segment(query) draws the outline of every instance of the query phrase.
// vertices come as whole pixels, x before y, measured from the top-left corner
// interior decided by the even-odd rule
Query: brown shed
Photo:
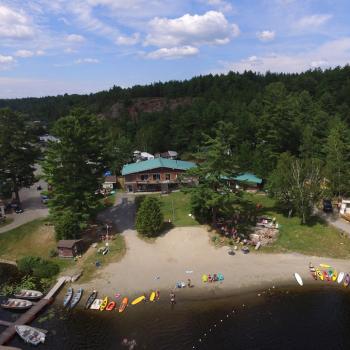
[[[57,245],[59,257],[68,258],[72,258],[76,256],[77,255],[81,254],[82,250],[81,245],[82,241],[81,239],[79,240],[60,240]]]

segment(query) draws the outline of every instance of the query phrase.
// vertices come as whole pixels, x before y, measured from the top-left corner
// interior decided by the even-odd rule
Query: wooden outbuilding
[[[82,241],[81,239],[79,240],[60,240],[57,245],[58,253],[59,257],[66,258],[73,258],[78,255],[82,254]]]

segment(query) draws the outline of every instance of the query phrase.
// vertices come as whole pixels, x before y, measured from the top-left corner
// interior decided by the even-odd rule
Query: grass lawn
[[[9,218],[7,216],[4,222],[0,222],[0,228],[5,226],[13,222],[14,220],[13,218]]]
[[[5,233],[0,234],[0,257],[6,260],[15,261],[25,256],[32,255],[41,257],[55,262],[63,269],[72,264],[72,261],[65,260],[57,258],[50,258],[49,255],[50,250],[56,248],[56,243],[54,235],[54,230],[53,226],[48,226],[44,224],[47,219],[37,219],[28,223],[18,227]]]
[[[164,217],[165,221],[171,220],[172,224],[176,227],[198,225],[199,223],[193,218],[188,216],[189,213],[191,213],[190,204],[190,195],[185,194],[181,192],[173,192],[167,195],[156,194],[152,196],[154,196],[161,200],[161,207]]]
[[[100,271],[100,269],[104,267],[108,264],[112,262],[116,262],[120,260],[124,256],[126,249],[125,241],[124,237],[118,234],[114,240],[109,242],[109,254],[104,255],[97,253],[98,249],[105,246],[104,242],[99,243],[96,248],[90,248],[80,260],[77,265],[83,269],[83,274],[79,281],[85,282],[89,280]],[[100,268],[96,268],[96,261],[100,262],[101,266]]]
[[[317,217],[312,218],[311,222],[307,225],[301,225],[300,218],[295,217],[289,218],[283,215],[275,206],[275,201],[267,196],[261,195],[245,194],[245,198],[254,203],[258,203],[262,204],[261,214],[275,217],[280,226],[280,234],[278,239],[273,245],[263,248],[261,252],[297,252],[309,255],[334,257],[335,258],[350,258],[350,240],[347,236],[343,236],[338,230],[328,225],[321,219]]]

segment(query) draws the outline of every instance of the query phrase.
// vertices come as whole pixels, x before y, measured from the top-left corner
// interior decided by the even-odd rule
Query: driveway
[[[319,216],[326,220],[328,224],[336,228],[345,233],[350,237],[350,223],[346,220],[340,217],[339,217],[338,213],[325,213],[319,209],[318,214]]]
[[[38,218],[43,218],[48,216],[48,207],[41,203],[40,191],[36,190],[39,185],[42,187],[42,190],[47,190],[47,184],[42,179],[29,188],[25,188],[21,189],[19,194],[21,201],[21,205],[24,210],[24,212],[20,214],[13,213],[11,214],[7,214],[6,216],[15,220],[12,223],[1,228],[0,229],[0,233],[8,231]],[[37,169],[35,172],[36,176],[41,174],[41,169],[39,165],[37,165]]]
[[[128,230],[134,230],[135,214],[135,199],[134,195],[130,194],[122,194],[121,196],[117,195],[116,201],[113,207],[108,208],[100,213],[98,215],[97,219],[105,223],[109,223],[113,225],[117,232],[122,232]]]

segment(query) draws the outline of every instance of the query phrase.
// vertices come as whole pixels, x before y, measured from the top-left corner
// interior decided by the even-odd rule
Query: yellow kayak
[[[318,269],[316,269],[317,277],[321,280],[323,281],[324,280],[324,276],[322,272],[323,271],[321,271]]]
[[[153,290],[150,296],[149,300],[152,302],[156,299],[155,298],[156,294]]]
[[[338,274],[337,271],[334,271],[332,276],[332,280],[335,281],[337,281]]]
[[[318,266],[325,268],[330,268],[331,266],[327,264],[323,264],[323,263]]]
[[[131,304],[134,305],[135,305],[146,299],[147,298],[143,295],[144,296],[141,296],[133,300]]]
[[[100,306],[100,311],[104,311],[108,304],[108,297],[106,296],[103,300]]]

